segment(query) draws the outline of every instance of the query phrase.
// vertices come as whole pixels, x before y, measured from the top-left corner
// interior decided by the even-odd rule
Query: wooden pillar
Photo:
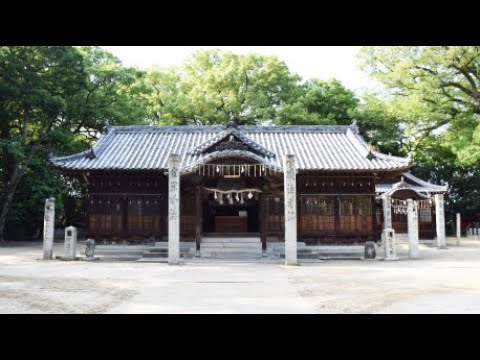
[[[302,219],[303,217],[303,208],[301,202],[301,198],[298,194],[297,199],[297,217],[298,221],[297,228],[297,239],[298,241],[302,241],[303,223]],[[298,186],[297,184],[297,188],[298,190]]]
[[[266,252],[267,242],[266,244],[267,238],[267,226],[268,218],[266,202],[266,197],[264,194],[260,194],[259,201],[259,209],[258,218],[260,230],[260,236],[262,244],[262,252],[264,253]]]
[[[373,241],[377,240],[377,208],[375,196],[372,196],[371,199],[371,205],[372,225],[372,232],[373,234],[372,239]]]
[[[335,196],[334,199],[335,199],[334,203],[335,219],[335,233],[339,234],[341,230],[340,227],[340,200],[339,196]]]
[[[285,207],[285,265],[297,265],[297,208],[296,199],[297,195],[296,188],[296,166],[295,155],[289,154],[284,157],[284,185]]]
[[[128,202],[127,195],[124,195],[122,201],[121,200],[122,206],[122,230],[125,235],[128,231]]]
[[[202,237],[203,212],[202,199],[202,190],[200,186],[196,188],[196,195],[195,199],[196,207],[195,232],[196,250],[200,252],[200,245]]]
[[[460,246],[461,232],[461,215],[462,214],[458,213],[456,215],[456,230],[457,242],[457,246]]]
[[[180,156],[176,154],[172,154],[169,159],[169,170],[168,175],[169,179],[168,196],[168,207],[169,205],[168,217],[169,221],[168,226],[168,263],[171,265],[178,264],[180,256],[180,164],[181,160]]]

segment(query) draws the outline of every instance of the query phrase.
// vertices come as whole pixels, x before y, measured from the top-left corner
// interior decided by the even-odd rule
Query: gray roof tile
[[[409,159],[391,156],[374,152],[372,160],[367,159],[370,149],[361,136],[347,126],[240,126],[238,131],[251,141],[250,146],[257,144],[264,154],[264,164],[282,168],[283,156],[290,152],[297,156],[298,168],[302,170],[383,170],[406,169],[411,165]],[[94,159],[86,158],[86,152],[64,157],[53,158],[49,161],[56,167],[73,170],[122,170],[126,169],[145,170],[155,170],[166,169],[168,158],[171,153],[179,153],[182,158],[182,166],[186,168],[202,160],[205,155],[198,149],[203,149],[202,144],[209,144],[211,139],[218,139],[218,135],[225,131],[223,126],[128,126],[126,127],[112,127],[109,132],[100,139],[93,148],[96,156]],[[270,151],[275,156],[268,156]]]
[[[419,178],[408,172],[401,175],[407,180],[410,189],[414,190],[421,193],[431,194],[438,193],[444,193],[448,191],[448,185],[438,185],[427,182]],[[392,190],[395,184],[393,183],[381,183],[376,185],[376,191],[379,195]]]

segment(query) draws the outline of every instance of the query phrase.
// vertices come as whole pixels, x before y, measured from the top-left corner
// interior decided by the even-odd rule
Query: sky
[[[355,46],[268,46],[141,46],[102,46],[107,50],[111,52],[122,60],[123,64],[129,66],[136,66],[140,68],[147,68],[154,65],[164,68],[171,66],[180,66],[191,54],[200,49],[210,49],[215,48],[240,54],[255,53],[267,55],[275,55],[287,64],[291,72],[299,74],[303,79],[318,78],[324,80],[335,78],[341,81],[347,88],[360,92],[366,88],[376,88],[375,82],[368,79],[367,75],[357,68],[358,63],[356,56],[360,48]]]

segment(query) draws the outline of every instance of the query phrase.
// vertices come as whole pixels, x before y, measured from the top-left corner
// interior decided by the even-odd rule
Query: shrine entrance
[[[246,199],[242,200],[239,195],[239,200],[236,199],[237,194],[233,193],[222,195],[228,200],[220,202],[218,200],[219,193],[215,200],[215,194],[207,193],[204,202],[204,215],[203,229],[205,234],[220,234],[243,235],[254,233],[259,234],[259,203],[258,196],[254,197],[252,193],[252,199]]]
[[[246,159],[226,158],[211,164],[205,164],[198,172],[204,175],[202,181],[202,197],[203,217],[202,225],[204,235],[227,235],[238,236],[255,234],[259,235],[261,228],[260,205],[266,191],[266,185],[273,171],[265,165],[255,163]]]
[[[264,249],[266,245],[267,220],[266,209],[268,198],[274,190],[283,192],[283,172],[274,166],[260,162],[258,157],[244,156],[233,156],[216,157],[209,162],[196,165],[187,176],[188,180],[196,194],[196,207],[194,223],[196,223],[195,238],[199,249],[202,238],[258,238],[262,243]],[[186,203],[182,209],[182,216],[187,212],[189,207]]]

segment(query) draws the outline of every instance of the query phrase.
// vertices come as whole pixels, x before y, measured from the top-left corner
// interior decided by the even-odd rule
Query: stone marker
[[[75,260],[76,258],[77,233],[77,228],[70,226],[65,229],[65,234],[64,255],[64,260]]]
[[[55,214],[55,198],[51,197],[45,201],[44,217],[44,223],[43,246],[43,260],[53,260],[53,244],[54,236]]]
[[[398,260],[396,253],[395,234],[395,230],[392,228],[388,229],[384,229],[382,233],[382,241],[384,245],[385,251],[385,260],[389,261],[394,260]]]
[[[413,259],[417,258],[418,256],[419,230],[418,232],[418,213],[417,206],[413,199],[407,199],[407,212],[408,230],[409,252],[409,257]]]
[[[94,256],[95,246],[95,240],[93,239],[87,239],[86,244],[86,248],[85,252],[86,258],[87,261],[94,260],[95,260]]]
[[[168,263],[171,265],[179,264],[180,258],[180,169],[181,157],[176,154],[172,154],[169,159],[168,186],[168,214],[169,218],[168,223]]]
[[[441,194],[434,195],[434,199],[436,210],[436,228],[437,244],[437,248],[446,248],[445,225],[444,202],[444,196],[445,195]]]
[[[285,212],[285,265],[297,265],[297,215],[296,192],[296,172],[295,155],[287,154],[284,160],[284,188],[285,204],[284,208]]]
[[[374,259],[376,258],[376,254],[375,243],[372,241],[367,241],[365,244],[364,259]]]

